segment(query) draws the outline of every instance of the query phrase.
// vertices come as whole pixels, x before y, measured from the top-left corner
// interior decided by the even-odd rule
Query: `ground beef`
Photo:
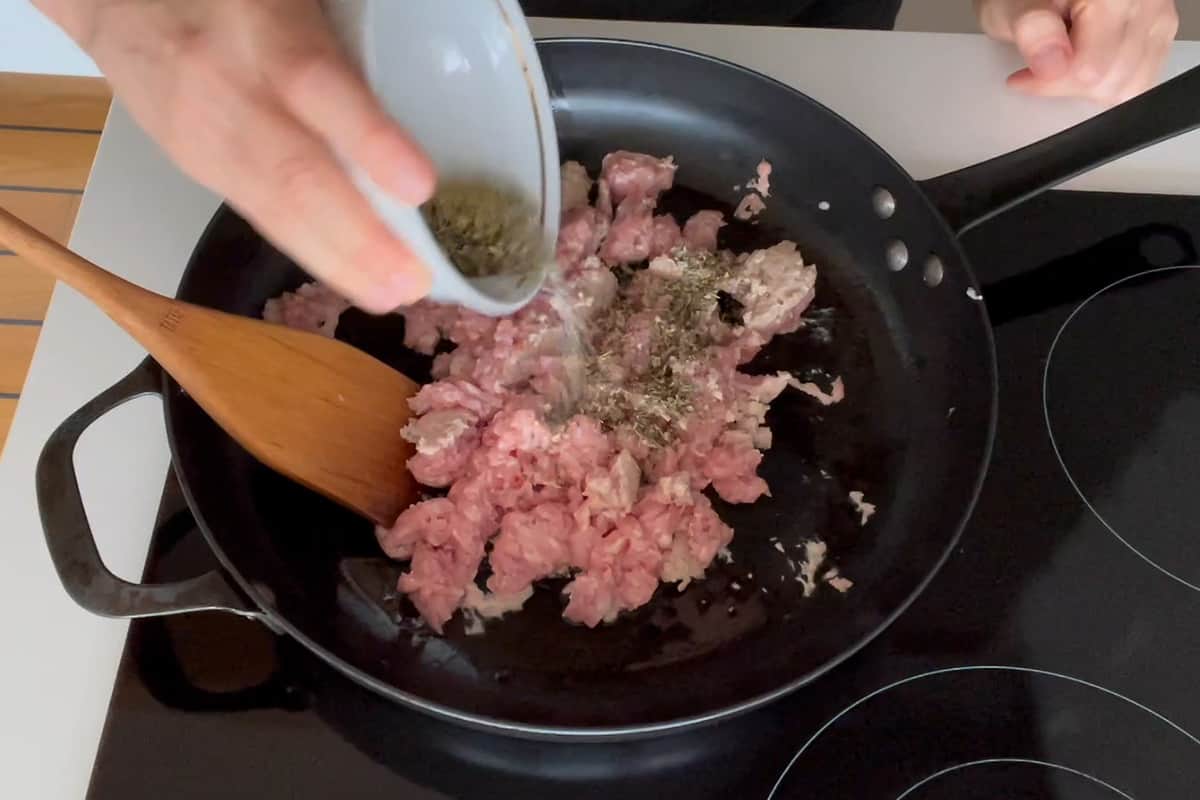
[[[770,197],[770,178],[773,168],[770,162],[764,159],[757,165],[755,177],[750,180],[746,185],[746,189],[759,193],[763,198]]]
[[[595,255],[601,244],[608,235],[611,222],[602,212],[589,206],[571,208],[562,217],[556,253],[557,262],[567,268],[575,268],[589,257]]]
[[[580,207],[587,207],[589,203],[589,197],[593,183],[585,167],[577,162],[568,162],[562,166],[561,175],[561,209],[563,214]]]
[[[654,215],[659,195],[673,185],[676,167],[671,159],[620,151],[607,156],[595,184],[581,164],[563,165],[564,210],[557,252],[563,280],[516,313],[500,320],[425,301],[405,309],[407,346],[430,355],[445,341],[454,348],[435,357],[432,381],[410,400],[414,416],[404,433],[417,447],[409,466],[418,481],[447,494],[415,504],[376,534],[385,554],[410,563],[398,586],[437,632],[461,608],[476,616],[493,616],[520,608],[536,582],[549,577],[566,577],[564,618],[593,627],[648,602],[663,581],[683,587],[700,577],[735,534],[717,515],[705,493],[709,489],[729,503],[750,503],[771,492],[756,471],[773,438],[765,420],[770,403],[791,384],[823,403],[833,399],[786,374],[752,376],[739,371],[773,336],[796,331],[815,295],[816,272],[790,241],[747,254],[717,253],[717,234],[725,222],[719,211],[699,211],[682,226],[669,215]],[[685,389],[686,404],[656,440],[635,424],[579,412],[594,407],[599,385],[615,390],[630,409],[653,395],[644,377],[657,368]],[[332,334],[327,314],[335,305],[321,288],[305,288],[268,306],[275,320]],[[702,284],[685,327],[694,346],[684,352],[663,339],[665,317],[678,312],[678,299]],[[576,372],[584,362],[591,371],[575,404],[563,406]],[[570,349],[564,316],[578,325],[591,350]],[[739,319],[730,322],[719,313],[718,292],[739,303]],[[485,555],[491,567],[484,592],[476,583]]]
[[[725,225],[724,216],[721,212],[713,210],[704,210],[698,212],[688,219],[683,228],[682,235],[685,246],[692,250],[703,251],[715,251],[717,247],[717,238],[719,230]]]
[[[267,301],[263,311],[263,318],[267,321],[282,324],[288,327],[320,334],[333,338],[341,314],[350,307],[350,303],[325,286],[315,283],[308,283],[301,286],[294,292],[286,292],[276,298]]]
[[[659,158],[650,155],[620,151],[616,151],[605,156],[602,163],[601,179],[609,188],[613,202],[619,204],[629,197],[656,197],[670,188],[673,184],[676,167],[671,157]],[[573,172],[575,167],[567,167]]]
[[[655,239],[654,210],[654,198],[636,194],[628,197],[618,205],[610,228],[600,250],[600,256],[608,264],[633,263],[645,260],[650,256]]]
[[[651,232],[651,243],[648,258],[655,258],[668,255],[682,244],[682,234],[679,224],[669,215],[658,215],[653,218]]]
[[[751,220],[767,208],[765,203],[760,195],[753,193],[749,193],[742,198],[735,210],[733,216],[737,219],[743,221]]]

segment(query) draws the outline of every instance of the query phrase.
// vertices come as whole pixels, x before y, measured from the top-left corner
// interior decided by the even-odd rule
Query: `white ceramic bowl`
[[[369,82],[388,112],[410,132],[432,158],[441,178],[489,178],[523,193],[538,209],[548,254],[552,252],[557,235],[561,198],[558,146],[548,92],[531,33],[517,0],[327,0],[326,5],[343,41],[362,65]],[[453,266],[432,235],[418,210],[398,203],[352,168],[355,179],[383,219],[414,251],[433,273],[431,300],[458,304],[492,316],[512,313],[530,300],[542,284],[549,261],[533,276],[467,279]]]

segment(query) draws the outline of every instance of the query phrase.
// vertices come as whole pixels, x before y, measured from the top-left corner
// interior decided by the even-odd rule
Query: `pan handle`
[[[1200,67],[1196,67],[1124,103],[1059,133],[1010,153],[921,182],[922,187],[956,233],[960,234],[1000,212],[1042,191],[1117,158],[1186,132],[1200,126]]]
[[[119,578],[106,567],[99,552],[84,509],[74,465],[74,452],[80,436],[95,422],[113,409],[133,399],[150,394],[161,394],[162,374],[157,364],[148,358],[124,378],[75,412],[53,432],[39,457],[36,472],[36,489],[45,537],[54,566],[68,594],[83,608],[99,615],[120,618],[161,616],[203,610],[219,610],[259,619],[263,615],[230,584],[222,574],[215,570],[188,580],[165,584],[134,584]]]

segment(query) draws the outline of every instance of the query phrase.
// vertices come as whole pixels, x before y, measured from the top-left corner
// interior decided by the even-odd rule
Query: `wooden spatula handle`
[[[127,303],[149,293],[137,286],[105,270],[66,248],[6,210],[0,207],[0,242],[32,264],[42,269],[86,296],[114,317],[123,309],[128,309]]]
[[[390,525],[417,494],[416,484],[405,466],[413,451],[403,432],[411,414],[407,400],[418,391],[415,382],[365,353],[333,339],[160,296],[123,280],[63,247],[0,208],[0,242],[88,297],[133,336],[209,416],[246,450],[274,470],[354,510],[380,525]]]
[[[22,257],[82,294],[97,305],[112,319],[145,344],[144,335],[156,325],[160,316],[167,311],[171,301],[142,288],[111,273],[73,252],[1,207],[0,209],[0,242]]]

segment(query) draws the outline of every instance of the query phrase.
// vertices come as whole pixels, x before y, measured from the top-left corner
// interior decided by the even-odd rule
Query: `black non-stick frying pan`
[[[779,398],[769,417],[776,439],[761,468],[774,494],[750,506],[717,506],[736,532],[733,563],[714,565],[709,577],[681,593],[665,587],[648,606],[596,630],[564,624],[556,585],[540,589],[525,609],[470,637],[456,621],[442,638],[427,634],[393,593],[399,566],[381,558],[369,525],[270,472],[243,451],[150,362],[68,419],[49,441],[38,467],[38,491],[48,543],[63,582],[79,604],[99,614],[134,617],[219,608],[257,617],[387,698],[466,723],[523,735],[602,737],[647,734],[713,720],[764,703],[821,675],[864,645],[894,619],[929,582],[959,536],[983,480],[997,413],[997,381],[990,325],[955,233],[1003,207],[1098,163],[1200,124],[1200,72],[1194,71],[1081,126],[1003,158],[920,184],[848,122],[794,90],[735,65],[667,48],[616,41],[558,40],[539,45],[552,93],[563,155],[597,167],[603,153],[620,148],[676,156],[679,186],[663,203],[680,216],[702,207],[730,207],[761,157],[774,163],[771,197],[758,225],[733,224],[723,232],[722,245],[741,250],[792,238],[821,270],[811,326],[772,344],[751,369],[844,378],[848,399],[826,410],[796,392]],[[142,586],[125,583],[104,569],[87,525],[71,461],[80,432],[108,409],[142,393],[163,394],[175,469],[202,530],[226,569],[180,585]],[[178,291],[181,299],[255,316],[266,299],[303,281],[303,274],[227,208],[220,209],[197,246]],[[402,320],[349,313],[338,335],[420,378],[429,364],[401,347]],[[806,599],[794,571],[805,539],[827,540],[832,558],[855,585],[845,596],[825,589]],[[864,528],[847,498],[860,489],[880,510]]]

